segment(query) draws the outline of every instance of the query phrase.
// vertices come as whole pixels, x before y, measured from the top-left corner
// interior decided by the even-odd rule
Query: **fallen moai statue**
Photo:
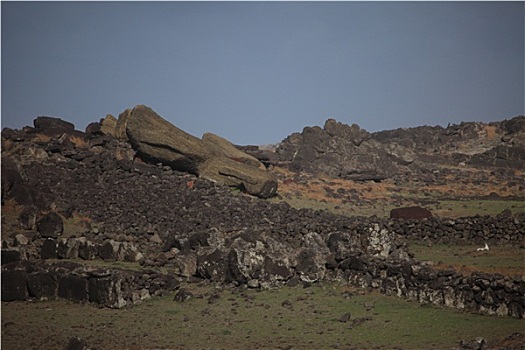
[[[120,114],[116,127],[116,136],[120,138],[127,138],[142,159],[151,162],[160,162],[180,171],[188,172],[204,178],[238,188],[250,194],[263,198],[273,197],[277,190],[277,181],[274,175],[264,170],[256,159],[246,154],[240,157],[238,153],[229,153],[229,149],[237,151],[233,145],[226,140],[213,135],[205,135],[205,139],[200,139],[187,133],[173,125],[158,115],[149,107],[141,105],[131,108]],[[217,145],[220,140],[221,147]]]

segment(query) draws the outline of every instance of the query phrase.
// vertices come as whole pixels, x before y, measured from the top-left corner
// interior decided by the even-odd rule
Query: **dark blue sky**
[[[355,123],[370,131],[425,125],[444,125],[466,121],[497,121],[524,114],[524,16],[525,2],[9,2],[1,1],[2,127],[21,128],[40,115],[56,116],[73,122],[79,130],[109,113],[116,116],[126,108],[145,103],[175,125],[198,137],[209,130],[238,144],[276,143],[307,125],[322,125],[328,117],[348,124]]]

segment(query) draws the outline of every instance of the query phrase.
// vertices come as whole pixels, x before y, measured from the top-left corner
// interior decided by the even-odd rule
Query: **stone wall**
[[[493,275],[478,272],[465,276],[452,270],[437,270],[420,263],[391,264],[380,261],[362,261],[360,264],[350,258],[340,263],[341,270],[337,272],[341,278],[356,286],[378,290],[383,293],[397,296],[422,303],[428,303],[456,308],[461,310],[519,318],[525,318],[525,280],[522,276],[513,278],[497,274]]]
[[[175,244],[178,248],[163,253],[155,259],[152,254],[139,260],[143,267],[151,266],[168,268],[173,274],[163,274],[147,269],[143,272],[90,268],[64,260],[54,263],[34,260],[6,261],[16,250],[3,250],[2,282],[2,300],[12,300],[65,298],[80,301],[89,301],[108,307],[118,308],[132,305],[151,295],[160,295],[172,291],[179,281],[191,278],[205,279],[218,283],[246,284],[253,288],[267,288],[303,282],[330,281],[342,281],[358,287],[374,289],[386,294],[420,302],[451,307],[467,311],[521,318],[525,317],[525,278],[475,272],[467,276],[450,269],[442,270],[412,259],[397,239],[392,227],[407,225],[413,229],[425,225],[431,225],[431,221],[423,222],[356,223],[353,227],[323,235],[313,232],[304,232],[297,245],[277,241],[270,232],[244,231],[234,235],[216,230],[190,236],[185,245],[185,239]],[[108,241],[104,244],[93,243],[83,238],[68,238],[53,244],[59,258],[127,260],[130,252],[139,253],[129,244]],[[455,219],[456,223],[463,223],[472,219]],[[490,222],[479,218],[472,223]],[[44,243],[41,247],[43,253],[47,249]],[[15,260],[28,257],[19,255]]]
[[[413,220],[395,220],[387,219],[383,220],[383,224],[390,230],[408,239],[422,241],[420,240],[430,241],[437,243],[456,243],[463,242],[478,243],[487,241],[496,243],[513,242],[522,242],[525,238],[525,213],[513,215],[505,213],[497,216],[480,216],[457,218],[449,218],[433,217],[419,221]]]
[[[171,293],[179,285],[180,281],[176,276],[169,274],[164,274],[150,270],[135,271],[87,267],[82,265],[66,261],[47,263],[40,261],[30,261],[26,260],[3,265],[1,274],[2,284],[2,301],[9,301],[35,299],[40,300],[50,300],[58,298],[81,302],[91,302],[108,308],[120,308],[130,306],[141,302],[153,296],[159,296]]]

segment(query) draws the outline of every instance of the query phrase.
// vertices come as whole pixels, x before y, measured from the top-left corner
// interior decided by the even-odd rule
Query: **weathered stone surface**
[[[64,131],[73,131],[75,128],[74,124],[55,117],[39,116],[34,121],[34,127],[37,129],[60,129]]]
[[[13,199],[18,204],[29,208],[33,203],[33,195],[31,191],[24,182],[21,176],[16,162],[11,158],[6,156],[2,156],[1,167],[1,198],[2,204],[9,199]]]
[[[175,295],[173,300],[181,303],[186,301],[192,298],[193,296],[193,294],[185,289],[184,288],[180,288],[178,292]]]
[[[117,260],[118,258],[118,254],[120,247],[120,243],[110,240],[105,243],[98,248],[99,255],[101,259],[106,260]]]
[[[28,244],[29,243],[29,239],[23,234],[17,234],[15,237],[14,241],[14,245],[17,246],[24,246]]]
[[[212,133],[203,133],[202,139],[208,148],[217,150],[221,152],[224,156],[233,160],[255,167],[265,169],[261,162],[257,159],[246,153],[236,148],[231,142],[226,139]]]
[[[21,228],[27,230],[34,230],[36,227],[36,221],[38,214],[38,210],[33,206],[25,206],[23,210],[20,214],[18,219]]]
[[[126,306],[126,301],[123,296],[122,287],[122,277],[117,273],[104,277],[97,278],[93,277],[89,279],[88,289],[89,291],[89,297],[90,301],[112,308],[121,308]]]
[[[199,166],[199,175],[204,178],[209,180],[218,182],[229,186],[236,187],[248,193],[264,198],[269,198],[276,194],[278,185],[277,181],[271,173],[251,166],[240,163],[225,157],[217,157],[209,159]]]
[[[2,265],[18,261],[22,260],[21,259],[21,254],[20,249],[17,248],[13,249],[2,249],[1,254],[1,265]]]
[[[30,274],[28,277],[28,288],[30,296],[36,298],[40,300],[48,300],[55,299],[58,294],[58,278],[56,273],[50,272],[44,272],[46,273],[34,274]]]
[[[181,276],[186,277],[190,277],[196,274],[197,270],[197,257],[195,253],[184,253],[176,255],[174,261],[175,273]]]
[[[100,127],[101,132],[105,135],[115,135],[116,133],[117,119],[109,113],[105,118],[101,119],[100,121],[101,129]]]
[[[78,239],[79,240],[78,257],[85,260],[92,260],[96,258],[98,254],[98,248],[95,244],[90,241],[89,241],[84,237]]]
[[[384,148],[369,136],[367,132],[360,129],[357,125],[343,127],[333,120],[328,120],[324,129],[317,127],[305,127],[302,133],[294,133],[281,142],[276,151],[281,161],[289,163],[289,167],[295,171],[304,171],[316,174],[323,173],[334,177],[338,177],[361,181],[370,180],[382,180],[400,171],[400,165],[388,155]]]
[[[25,300],[28,298],[27,283],[27,273],[24,271],[14,270],[4,271],[4,269],[1,273],[1,295],[2,301],[6,301]]]
[[[203,252],[203,254],[198,256],[197,265],[197,271],[198,275],[206,279],[209,279],[213,281],[217,281],[221,282],[224,281],[228,268],[228,261],[227,257],[225,253],[217,249],[210,252]]]
[[[261,270],[264,260],[263,253],[257,251],[254,243],[248,242],[241,238],[237,238],[233,244],[228,255],[228,264],[229,266],[227,278],[230,281],[235,281],[244,284],[253,279],[259,277],[255,274]]]
[[[58,296],[61,298],[78,301],[88,300],[88,280],[84,277],[72,275],[68,275],[60,278],[58,282]]]
[[[43,242],[41,250],[41,258],[44,259],[56,259],[57,257],[57,244],[56,240],[52,239],[47,239]]]
[[[386,178],[413,173],[433,171],[436,164],[443,164],[459,166],[467,164],[478,168],[493,167],[523,169],[525,162],[525,116],[519,116],[508,120],[488,124],[468,122],[457,125],[450,125],[446,128],[426,126],[383,131],[374,133],[369,133],[361,129],[356,125],[348,126],[331,119],[327,120],[323,129],[317,126],[304,128],[302,132],[290,135],[280,143],[276,151],[283,166],[287,165],[292,170],[309,172],[315,174],[323,173],[335,177],[347,178],[360,181],[367,180],[379,181]]]
[[[1,164],[1,171],[2,203],[4,203],[5,199],[8,198],[9,193],[15,185],[22,185],[23,181],[17,166],[13,159],[7,156],[2,155]]]
[[[323,279],[326,271],[324,267],[324,260],[317,254],[312,250],[308,249],[300,253],[297,258],[297,264],[295,268],[295,272],[299,277],[301,281],[310,283],[319,281]]]
[[[412,206],[414,207],[395,208],[390,211],[390,218],[396,219],[415,220],[419,220],[429,218],[433,216],[430,210],[417,206]]]
[[[162,118],[151,109],[142,105],[134,107],[127,119],[126,128],[126,133],[129,138],[131,143],[141,157],[154,163],[161,162],[178,170],[186,171],[197,175],[199,165],[214,155],[211,150],[206,147],[202,140],[183,131]]]
[[[368,228],[369,234],[367,238],[368,241],[367,252],[373,256],[388,257],[395,248],[395,235],[391,232],[384,228],[381,228],[376,222]]]
[[[159,162],[170,166],[174,169],[195,174],[207,179],[231,186],[237,187],[249,193],[263,198],[267,198],[274,195],[277,190],[277,181],[273,175],[261,169],[235,161],[228,156],[235,158],[239,151],[232,147],[226,146],[228,141],[210,135],[206,141],[201,140],[185,132],[163,119],[148,107],[140,105],[134,108],[126,119],[126,133],[134,148],[143,159],[155,163]],[[246,154],[243,159],[251,159]]]
[[[101,130],[101,124],[98,122],[92,122],[86,126],[85,133],[90,137],[96,136],[99,135],[103,135],[103,134]]]
[[[245,150],[245,152],[252,156],[261,162],[265,167],[270,169],[275,166],[278,166],[280,161],[278,156],[274,151],[266,150],[259,150],[258,148],[255,150]],[[242,149],[242,147],[239,148]]]
[[[126,109],[126,110],[119,114],[119,115],[115,128],[115,136],[120,140],[127,141],[129,140],[127,134],[126,130],[127,126],[127,123],[131,115],[132,109]]]
[[[371,138],[371,134],[366,131],[362,129],[356,124],[352,124],[351,126],[338,122],[334,119],[329,119],[325,122],[324,129],[330,136],[334,137],[336,136],[351,141],[355,146],[359,146],[365,141]]]
[[[58,258],[63,259],[74,259],[78,258],[78,251],[80,244],[80,243],[77,239],[67,238],[63,238],[58,241],[57,251],[56,253]]]
[[[105,303],[112,291],[120,290],[127,306],[141,301],[143,297],[163,295],[175,287],[178,278],[147,269],[168,269],[182,279],[191,281],[205,278],[218,282],[231,282],[235,285],[246,284],[250,289],[334,279],[420,302],[445,305],[482,313],[523,317],[525,284],[522,280],[488,275],[462,275],[453,271],[434,270],[432,266],[415,261],[400,239],[423,240],[430,243],[482,241],[495,242],[522,242],[525,230],[525,216],[505,212],[496,217],[482,216],[456,219],[432,217],[419,221],[335,216],[326,211],[297,210],[284,203],[274,204],[248,196],[232,195],[228,188],[187,173],[181,173],[166,165],[142,163],[131,155],[125,159],[115,160],[118,148],[130,150],[131,145],[108,135],[92,138],[91,147],[77,146],[61,136],[33,144],[25,132],[11,132],[12,144],[19,143],[21,153],[11,152],[23,177],[21,184],[33,194],[38,193],[60,215],[78,218],[87,225],[72,238],[59,239],[57,257],[64,259],[72,258],[126,260],[140,261],[144,269],[140,273],[105,271],[95,273],[62,260],[54,262],[38,260],[52,243],[26,232],[27,244],[17,246],[18,266],[28,277],[29,298],[35,295],[30,279],[42,273],[57,273],[57,282],[69,275],[85,280],[98,279],[102,284],[92,293],[78,291],[78,295]],[[339,132],[328,126],[327,130],[310,130],[312,139],[318,136],[329,146]],[[419,160],[410,163],[395,146],[389,157],[397,166],[414,167]],[[358,129],[353,141],[346,142],[348,148],[371,147],[373,138],[362,137]],[[49,157],[30,162],[30,155],[21,151],[28,146],[50,153]],[[426,172],[423,180],[430,182],[446,178],[452,170],[440,169],[440,173]],[[3,244],[12,250],[14,234],[10,234]],[[120,289],[108,281],[121,280]],[[507,174],[497,171],[499,178],[508,179]],[[118,303],[108,303],[119,307],[124,304],[121,299]],[[67,296],[66,289],[63,285],[61,295]],[[322,153],[322,148],[307,150]],[[518,178],[513,186],[522,185]]]
[[[55,212],[50,213],[45,215],[37,221],[36,226],[38,231],[43,238],[56,238],[63,233],[63,221],[61,217]]]

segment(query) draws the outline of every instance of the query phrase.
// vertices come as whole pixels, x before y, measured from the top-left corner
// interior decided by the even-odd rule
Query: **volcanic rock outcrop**
[[[370,133],[355,124],[350,126],[328,118],[323,128],[317,126],[304,128],[302,132],[290,135],[280,143],[276,151],[282,164],[296,171],[303,171],[315,174],[325,173],[329,176],[355,180],[372,180],[376,181],[401,175],[429,171],[437,164],[460,166],[465,165],[481,168],[495,167],[525,170],[525,116],[519,116],[508,120],[486,124],[472,122],[450,125],[446,128],[425,126],[413,128],[406,128]]]

